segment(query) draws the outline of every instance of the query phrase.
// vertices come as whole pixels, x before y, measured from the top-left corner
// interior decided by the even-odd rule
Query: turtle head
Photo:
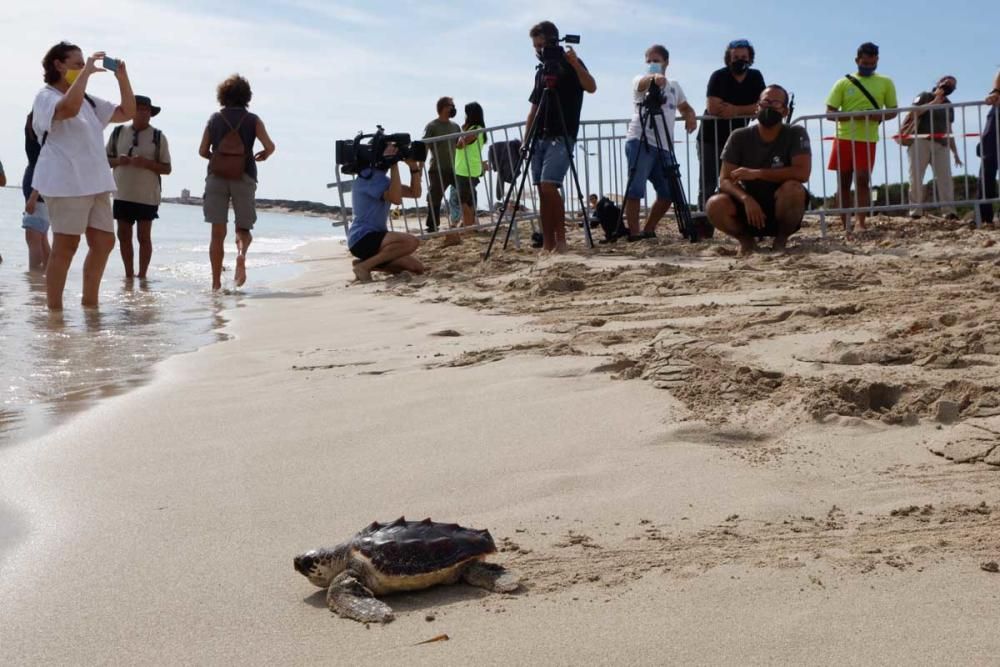
[[[330,549],[316,549],[294,557],[294,569],[305,576],[315,585],[322,588],[328,587],[334,578],[346,568],[347,562],[347,547],[343,545]]]

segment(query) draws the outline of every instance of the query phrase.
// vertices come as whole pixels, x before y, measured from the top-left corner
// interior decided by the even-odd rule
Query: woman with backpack
[[[235,286],[242,286],[246,280],[246,254],[252,239],[251,231],[256,221],[255,195],[257,184],[257,162],[265,161],[276,149],[260,118],[247,110],[252,94],[249,81],[235,73],[217,87],[217,99],[222,108],[211,116],[204,132],[199,150],[201,157],[209,160],[203,203],[204,220],[212,225],[210,252],[213,291],[221,289],[221,277],[230,203],[233,209],[236,232],[237,257],[234,278]],[[253,149],[256,139],[261,142],[264,149],[254,154]]]
[[[455,173],[459,196],[462,206],[462,227],[474,226],[476,221],[476,189],[483,174],[482,149],[486,142],[486,135],[482,131],[485,127],[484,113],[480,104],[475,101],[465,105],[465,121],[462,127],[464,133],[456,142]]]
[[[97,306],[100,286],[107,260],[115,244],[115,230],[110,196],[116,187],[105,153],[103,131],[108,124],[127,122],[135,115],[135,101],[124,62],[106,57],[104,52],[96,52],[85,60],[78,46],[63,41],[49,49],[42,61],[46,86],[35,97],[32,114],[32,129],[40,139],[41,148],[31,185],[45,199],[53,233],[53,243],[46,270],[47,306],[52,311],[62,310],[64,289],[68,271],[82,236],[87,236],[88,252],[83,267],[83,285],[82,306]],[[113,70],[120,89],[120,105],[86,94],[91,75]]]

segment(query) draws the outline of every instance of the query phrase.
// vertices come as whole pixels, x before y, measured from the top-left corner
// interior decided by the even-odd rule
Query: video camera
[[[548,76],[558,76],[562,69],[562,64],[565,58],[565,50],[558,44],[561,42],[568,44],[580,44],[580,35],[567,34],[563,38],[553,37],[547,38],[546,43],[543,47],[541,56],[542,66],[542,74]]]
[[[357,174],[368,168],[386,170],[399,161],[410,159],[421,162],[426,159],[427,152],[426,145],[420,141],[411,141],[410,135],[406,133],[386,134],[379,124],[375,133],[369,134],[359,134],[352,140],[337,140],[335,146],[335,157],[336,163],[344,174]],[[397,153],[390,156],[384,155],[388,146],[396,146]]]

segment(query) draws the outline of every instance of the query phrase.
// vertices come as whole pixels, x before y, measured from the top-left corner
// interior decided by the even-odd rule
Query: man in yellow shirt
[[[870,206],[870,174],[875,161],[880,123],[896,117],[897,112],[891,110],[898,106],[895,87],[891,79],[875,73],[879,59],[879,47],[867,41],[858,48],[856,60],[858,74],[845,76],[834,85],[827,99],[827,112],[862,112],[853,117],[837,119],[837,133],[827,169],[838,172],[839,182],[837,207],[851,208],[851,186],[856,176],[857,207]],[[866,213],[858,213],[858,229],[864,229]],[[848,215],[841,215],[846,229]]]

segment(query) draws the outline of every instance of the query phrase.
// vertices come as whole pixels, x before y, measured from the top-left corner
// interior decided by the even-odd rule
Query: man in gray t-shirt
[[[762,92],[758,103],[757,124],[733,131],[723,149],[719,193],[710,198],[707,204],[707,214],[713,226],[740,241],[740,255],[750,254],[755,248],[757,237],[774,236],[774,250],[783,250],[789,236],[800,228],[808,200],[808,193],[803,184],[808,181],[811,168],[811,149],[808,135],[802,127],[786,125],[783,121],[788,113],[788,93],[780,85],[770,85]]]
[[[429,182],[427,205],[428,209],[426,227],[428,232],[435,232],[439,226],[441,200],[447,187],[455,183],[454,169],[455,139],[438,142],[428,144],[429,160],[428,168]],[[453,99],[449,97],[442,97],[437,102],[438,117],[426,125],[423,140],[454,134],[461,132],[460,126],[451,120],[458,113]]]

